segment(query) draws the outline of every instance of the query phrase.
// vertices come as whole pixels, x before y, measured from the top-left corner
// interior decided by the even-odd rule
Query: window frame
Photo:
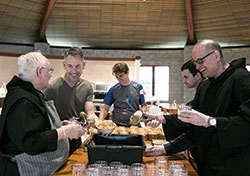
[[[169,82],[170,77],[170,66],[168,65],[140,65],[140,67],[151,67],[152,69],[152,88],[151,86],[152,90],[152,94],[150,96],[154,97],[156,93],[155,91],[156,91],[155,87],[156,85],[155,80],[156,74],[155,76],[156,72],[156,67],[168,67],[168,72],[169,70],[168,75],[169,76],[168,80]],[[170,87],[169,83],[168,81],[168,91],[169,91]],[[168,100],[166,101],[169,101],[169,92],[168,93]]]

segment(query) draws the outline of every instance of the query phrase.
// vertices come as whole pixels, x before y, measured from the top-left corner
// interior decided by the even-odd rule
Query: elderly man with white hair
[[[48,86],[48,83],[52,75],[53,70],[50,66],[48,59],[38,52],[33,52],[23,55],[18,58],[19,71],[18,76],[14,76],[8,84],[7,89],[8,91],[3,105],[2,114],[0,121],[0,175],[26,175],[51,175],[66,162],[68,156],[69,150],[68,138],[79,138],[82,134],[84,132],[81,126],[76,124],[70,124],[63,126],[52,101],[46,101],[41,91]]]

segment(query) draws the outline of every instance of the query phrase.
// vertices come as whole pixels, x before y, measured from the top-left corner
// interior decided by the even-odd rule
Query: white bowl
[[[116,128],[116,124],[112,122],[106,121],[105,121],[101,123],[96,126],[98,131],[98,133],[105,134],[111,134],[114,130]]]
[[[149,114],[149,112],[145,112],[145,114],[152,116],[162,116],[163,114],[163,112],[161,112],[157,114]]]

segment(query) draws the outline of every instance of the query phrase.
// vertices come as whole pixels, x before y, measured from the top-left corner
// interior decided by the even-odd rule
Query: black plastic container
[[[126,164],[138,163],[142,163],[142,161],[143,151],[146,146],[144,141],[144,137],[141,135],[117,135],[105,136],[96,134],[92,136],[92,137],[85,145],[87,146],[88,150],[88,158],[89,164],[91,164],[99,160],[104,160],[109,162],[116,161],[120,161]]]

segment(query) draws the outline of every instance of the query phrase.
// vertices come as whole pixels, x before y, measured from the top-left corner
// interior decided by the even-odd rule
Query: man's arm
[[[169,141],[175,139],[175,138],[189,130],[190,126],[190,124],[186,123],[184,123],[180,120],[178,119],[177,114],[174,114],[170,115],[164,115],[165,121],[166,122],[162,124],[162,128],[164,131],[165,137],[167,141]]]
[[[195,145],[195,141],[192,134],[188,131],[189,132],[184,133],[168,143],[160,146],[148,146],[145,151],[147,156],[153,156],[166,155],[170,155],[186,150],[194,147]]]
[[[105,103],[101,111],[99,116],[99,120],[104,120],[107,115],[110,108],[110,106],[106,104]]]
[[[147,107],[146,103],[141,105],[141,110],[142,112],[146,112],[147,111]]]
[[[94,111],[94,105],[92,101],[87,101],[85,104],[85,111],[87,115],[87,118],[94,117],[95,121],[96,126],[98,123],[99,125],[99,119],[96,115]]]

